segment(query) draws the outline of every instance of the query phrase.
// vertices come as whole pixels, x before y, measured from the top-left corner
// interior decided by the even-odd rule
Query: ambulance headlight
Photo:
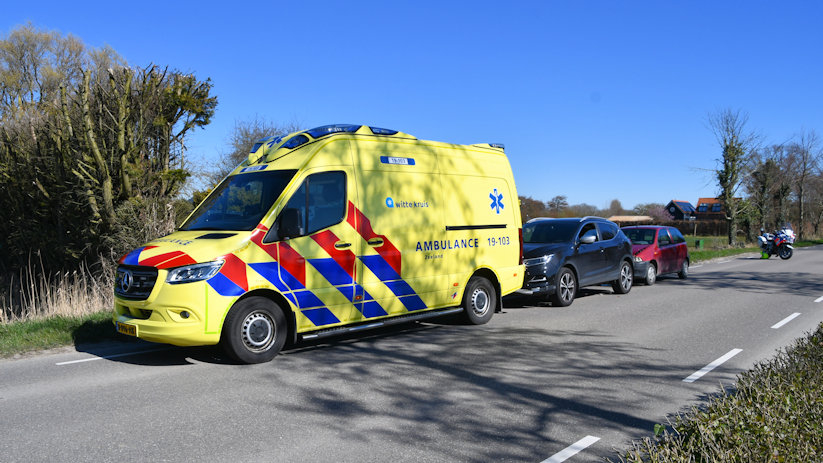
[[[170,270],[165,281],[170,284],[180,284],[206,280],[212,277],[218,273],[224,262],[220,261],[212,262],[179,267]]]

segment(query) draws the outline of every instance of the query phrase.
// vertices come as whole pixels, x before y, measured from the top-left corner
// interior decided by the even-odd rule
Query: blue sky
[[[73,34],[92,47],[110,46],[134,66],[159,63],[212,80],[219,101],[214,122],[188,140],[192,159],[210,162],[223,153],[235,122],[261,117],[280,124],[293,122],[305,128],[334,123],[360,123],[395,129],[426,139],[456,143],[503,142],[513,168],[519,194],[546,201],[557,195],[566,195],[570,204],[587,203],[603,209],[616,198],[627,208],[643,203],[713,196],[718,192],[712,173],[721,152],[707,125],[708,114],[730,107],[749,114],[749,126],[768,143],[783,142],[805,129],[823,132],[823,2],[710,1],[676,2],[567,1],[491,2],[417,1],[218,2],[144,1],[113,7],[111,2],[7,2],[0,20],[1,35],[29,21],[39,28]]]

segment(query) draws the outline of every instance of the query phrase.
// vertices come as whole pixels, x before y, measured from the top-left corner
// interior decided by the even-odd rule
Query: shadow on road
[[[399,332],[325,344],[289,352],[274,361],[278,367],[268,375],[268,380],[299,391],[301,399],[284,405],[293,413],[314,415],[319,422],[331,415],[337,419],[324,422],[343,438],[366,443],[373,439],[405,442],[410,447],[428,432],[432,437],[431,445],[448,461],[474,460],[481,455],[485,461],[539,460],[546,457],[545,452],[557,430],[582,421],[598,432],[612,430],[640,435],[650,435],[656,423],[640,417],[640,411],[648,401],[657,399],[655,384],[681,380],[690,367],[654,362],[648,350],[635,345],[615,341],[613,337],[584,331],[560,331],[531,328],[465,327],[426,324]],[[293,384],[281,368],[293,362],[311,365],[313,384]],[[351,426],[352,422],[385,418],[404,423],[411,429],[378,427],[364,434]],[[630,374],[633,381],[648,382],[649,390],[626,393],[620,385]],[[343,382],[362,382],[362,395],[355,397],[341,393]],[[461,447],[450,447],[444,443],[451,439],[471,444]],[[450,439],[433,438],[443,434],[450,435]]]
[[[347,445],[377,446],[386,442],[400,443],[399,449],[418,448],[427,455],[440,455],[443,461],[542,461],[548,448],[562,448],[590,432],[627,434],[643,436],[652,434],[655,422],[647,418],[650,403],[668,402],[667,391],[696,369],[688,360],[673,364],[667,356],[621,337],[582,326],[572,331],[530,326],[466,326],[447,318],[432,322],[401,325],[348,336],[303,343],[287,348],[270,363],[249,366],[232,364],[217,347],[180,348],[140,342],[119,346],[137,351],[159,347],[165,350],[111,357],[113,361],[145,366],[172,366],[206,364],[220,367],[211,376],[216,393],[242,387],[251,398],[238,400],[239,410],[264,410],[282,416],[299,416],[308,436],[312,429],[321,429]],[[738,291],[819,296],[823,275],[791,272],[792,261],[768,260],[757,271],[737,272],[707,265],[686,279],[662,278],[659,284],[682,286],[699,290],[734,289]],[[534,310],[534,299],[511,297],[504,301],[505,310]],[[580,298],[612,293],[608,286],[581,289]],[[111,347],[89,346],[80,350],[101,356],[111,355]],[[580,435],[568,436],[569,429],[579,430]]]
[[[699,273],[693,272],[687,280],[682,280],[680,283],[691,288],[707,290],[730,289],[741,292],[768,294],[781,294],[811,297],[819,296],[823,283],[823,275],[805,272],[798,272],[791,261],[783,261],[777,260],[763,260],[761,268],[751,272],[739,272],[714,269],[710,266],[702,269]]]
[[[685,366],[654,363],[648,349],[614,340],[612,336],[582,331],[559,331],[525,327],[461,326],[447,320],[433,323],[416,323],[323,341],[304,343],[285,350],[268,365],[233,365],[217,347],[181,348],[141,342],[127,346],[138,354],[110,357],[114,361],[144,366],[175,366],[201,363],[218,364],[237,369],[243,384],[258,383],[279,394],[259,397],[259,406],[306,417],[347,441],[369,443],[386,440],[401,442],[408,446],[425,445],[448,460],[527,460],[545,456],[545,449],[552,444],[551,437],[568,422],[583,419],[595,430],[611,429],[649,435],[655,423],[626,410],[637,409],[654,396],[652,384],[681,379]],[[651,389],[630,394],[629,404],[617,383],[625,381],[627,372],[632,372],[634,380],[648,381]],[[112,348],[91,345],[81,350],[104,357],[112,355]],[[453,447],[446,443],[454,440],[469,444]],[[359,393],[351,395],[351,385],[359,386]],[[388,420],[392,427],[378,424]]]

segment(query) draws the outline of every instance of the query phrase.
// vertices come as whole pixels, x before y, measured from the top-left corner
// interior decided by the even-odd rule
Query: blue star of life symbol
[[[502,204],[503,195],[498,193],[498,189],[494,189],[493,193],[490,193],[489,196],[492,201],[491,206],[490,204],[491,209],[495,210],[497,214],[500,214],[500,210],[505,208],[503,202]]]

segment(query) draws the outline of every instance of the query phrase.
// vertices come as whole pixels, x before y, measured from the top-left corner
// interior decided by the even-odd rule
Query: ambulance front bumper
[[[206,302],[204,281],[186,284],[172,285],[161,283],[155,286],[150,296],[145,300],[130,300],[115,295],[114,307],[112,320],[117,331],[123,334],[154,342],[183,346],[209,345],[218,343],[220,339],[220,327],[208,327],[208,310]]]

